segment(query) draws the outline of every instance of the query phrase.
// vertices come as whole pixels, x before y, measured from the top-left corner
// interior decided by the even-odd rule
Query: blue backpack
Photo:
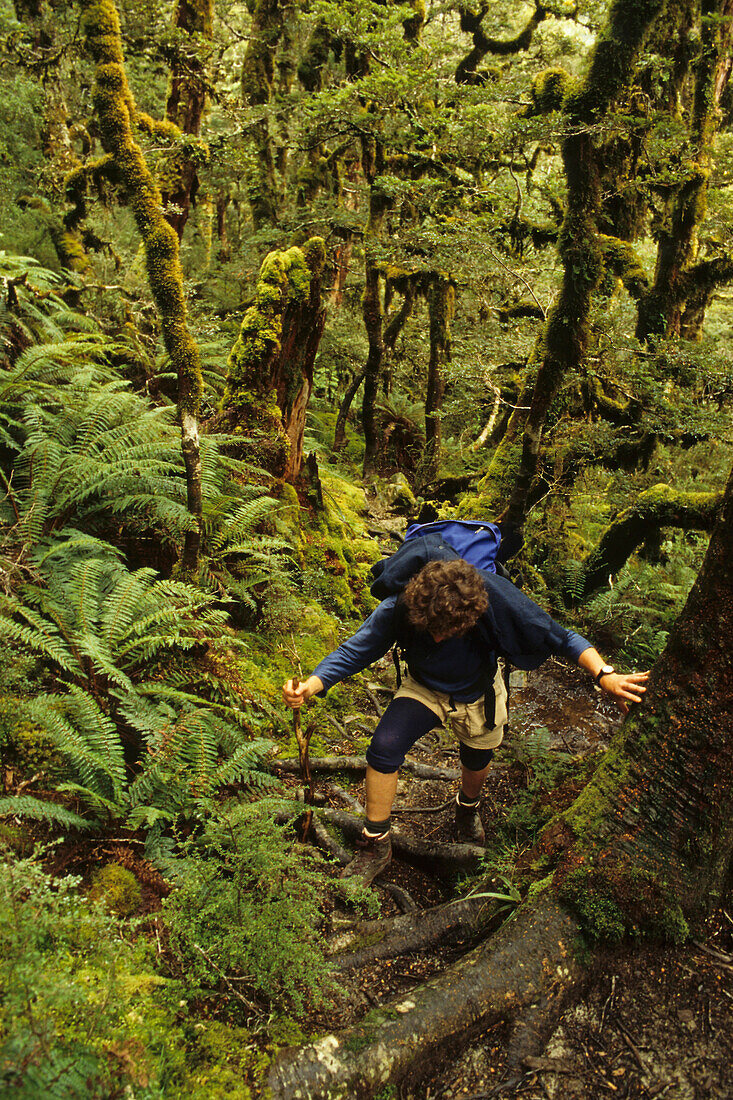
[[[502,563],[519,548],[513,532],[504,532],[500,525],[486,521],[468,521],[447,520],[411,525],[408,529],[403,544],[396,552],[372,566],[371,595],[381,600],[401,592],[412,577],[429,561],[462,558],[484,572],[506,574]]]
[[[502,561],[512,556],[522,545],[521,536],[512,528],[485,521],[464,521],[446,520],[408,526],[404,542],[396,552],[372,565],[371,574],[373,579],[370,589],[372,595],[381,600],[402,592],[411,578],[429,561],[462,558],[481,571],[510,579]],[[395,628],[397,643],[393,650],[398,687],[401,683],[400,652],[404,645],[404,633],[407,627],[405,609],[399,598],[395,610]],[[493,724],[494,695],[490,692],[485,697],[486,719],[489,726]],[[504,665],[508,701],[509,689],[508,664]]]

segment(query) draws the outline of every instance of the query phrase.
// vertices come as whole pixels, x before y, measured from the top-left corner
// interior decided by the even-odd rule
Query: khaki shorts
[[[456,702],[452,706],[449,695],[434,690],[422,684],[407,673],[394,696],[414,699],[429,708],[445,724],[450,724],[457,739],[468,746],[479,749],[495,749],[502,743],[507,717],[507,694],[501,667],[499,667],[494,680],[493,689],[495,693],[495,727],[487,728],[485,721],[483,696],[473,703]]]

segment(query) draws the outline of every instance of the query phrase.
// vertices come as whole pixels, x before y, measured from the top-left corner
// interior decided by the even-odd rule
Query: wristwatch
[[[600,682],[603,676],[614,673],[615,670],[613,666],[606,664],[604,664],[594,678],[594,683],[600,687]]]

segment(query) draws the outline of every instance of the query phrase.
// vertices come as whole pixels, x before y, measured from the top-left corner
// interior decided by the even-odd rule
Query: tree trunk
[[[257,0],[254,8],[249,40],[243,63],[241,85],[243,102],[248,106],[266,106],[270,101],[274,88],[275,54],[283,33],[284,9],[281,0]],[[251,127],[250,133],[254,143],[257,171],[249,183],[248,190],[255,230],[278,222],[278,190],[273,145],[268,117],[265,113],[261,120]]]
[[[84,31],[88,48],[96,66],[94,96],[104,150],[113,156],[130,201],[143,244],[150,287],[160,315],[164,342],[178,379],[178,410],[186,475],[188,504],[196,527],[186,535],[182,564],[185,572],[193,571],[197,566],[201,526],[201,470],[198,428],[198,418],[202,389],[201,363],[198,348],[187,327],[185,298],[177,235],[164,218],[160,191],[133,136],[132,123],[137,117],[136,107],[126,78],[117,10],[113,0],[84,0],[82,6]]]
[[[338,451],[342,449],[346,441],[346,425],[350,409],[357,392],[367,373],[366,366],[363,371],[357,373],[347,389],[339,409],[335,425],[333,446],[334,450]]]
[[[681,336],[686,301],[689,295],[695,299],[694,324],[698,332],[702,326],[700,312],[710,299],[697,288],[693,265],[697,257],[699,228],[707,213],[707,196],[712,163],[711,152],[718,121],[719,98],[730,75],[730,45],[733,32],[733,0],[701,0],[701,49],[695,72],[695,83],[689,141],[691,149],[687,175],[668,200],[665,215],[661,222],[654,283],[640,301],[636,331],[637,338],[644,340],[652,336]]]
[[[450,326],[454,309],[455,287],[451,280],[444,276],[437,275],[432,279],[428,297],[428,305],[430,324],[430,353],[425,404],[425,425],[426,443],[423,481],[428,484],[437,477],[440,458],[441,436],[441,411],[445,391],[444,364],[449,362],[451,345]]]
[[[392,203],[376,183],[372,182],[370,192],[370,207],[369,218],[365,234],[365,286],[362,302],[362,313],[368,340],[368,350],[362,407],[362,417],[365,445],[363,472],[365,477],[374,472],[379,446],[378,431],[376,417],[376,403],[384,349],[383,328],[382,275],[378,252],[385,215]]]
[[[229,357],[227,385],[223,400],[223,417],[231,431],[240,429],[252,442],[259,461],[276,476],[294,480],[300,472],[303,460],[303,440],[306,411],[312,388],[314,363],[325,322],[325,312],[321,292],[321,277],[325,260],[325,250],[322,238],[312,238],[303,247],[269,253],[262,265],[255,292],[255,303],[245,314],[238,339]]]
[[[538,371],[530,410],[525,425],[520,467],[508,507],[507,518],[517,526],[523,525],[533,480],[538,466],[542,431],[549,408],[567,371],[580,365],[589,337],[589,319],[592,297],[603,273],[603,256],[597,227],[601,194],[601,170],[595,145],[594,130],[613,101],[630,81],[634,64],[648,28],[663,7],[663,0],[614,0],[609,11],[607,27],[595,47],[588,72],[576,92],[572,86],[549,105],[563,106],[570,134],[563,143],[562,154],[567,184],[567,209],[560,236],[560,248],[564,269],[562,288],[559,297],[548,318],[544,333],[545,349]]]
[[[615,518],[604,532],[597,547],[583,563],[579,580],[570,596],[578,601],[587,599],[621,569],[631,555],[653,532],[670,526],[687,530],[712,530],[722,503],[723,493],[684,493],[660,483],[643,492],[632,505]]]
[[[186,57],[184,65],[178,58],[172,63],[171,80],[166,109],[166,117],[184,133],[199,136],[206,103],[206,76],[205,67],[198,53]],[[167,212],[166,216],[181,241],[198,188],[197,162],[189,155],[177,153],[177,184],[163,194],[163,203],[177,208]],[[213,32],[213,0],[177,0],[172,24],[189,36],[199,36],[203,39],[211,39]]]

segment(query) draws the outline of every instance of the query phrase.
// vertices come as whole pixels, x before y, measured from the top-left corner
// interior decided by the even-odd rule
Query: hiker
[[[283,685],[283,698],[295,710],[314,695],[322,696],[335,684],[369,666],[398,643],[409,670],[379,721],[366,754],[366,818],[357,856],[342,872],[369,882],[391,862],[390,819],[400,767],[414,743],[436,726],[449,721],[459,742],[462,784],[456,796],[455,822],[458,839],[481,846],[486,840],[479,812],[480,794],[495,749],[501,744],[507,719],[507,694],[497,657],[506,657],[519,668],[536,669],[549,655],[564,656],[586,670],[597,684],[626,712],[629,704],[640,701],[648,673],[620,674],[581,636],[562,627],[507,579],[480,571],[451,551],[449,560],[429,560],[407,583],[402,592],[385,598],[356,633],[319,663],[310,677],[296,686],[292,679]]]

